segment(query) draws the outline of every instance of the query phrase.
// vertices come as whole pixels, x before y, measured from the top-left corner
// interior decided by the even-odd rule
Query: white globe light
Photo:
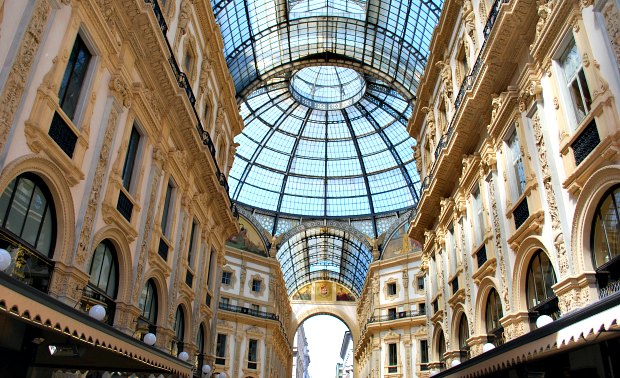
[[[460,360],[456,359],[454,359],[453,361],[452,359],[451,366],[454,367],[460,364],[461,363]]]
[[[183,361],[187,361],[189,357],[189,354],[187,352],[183,351],[178,354],[178,358]]]
[[[536,323],[537,328],[540,328],[545,326],[553,322],[553,320],[550,316],[546,315],[542,315],[537,318]]]
[[[155,334],[148,332],[150,333],[145,334],[143,339],[144,343],[151,346],[155,344],[156,340],[156,335],[153,335]]]
[[[202,371],[204,374],[208,374],[211,373],[212,369],[210,365],[206,364],[205,363],[202,367]]]
[[[92,306],[89,311],[89,316],[99,321],[101,321],[105,318],[106,314],[106,310],[104,306],[103,306],[99,304]]]
[[[7,269],[11,263],[12,259],[10,254],[7,250],[3,249],[0,248],[0,270],[3,271]]]
[[[495,348],[495,345],[491,343],[485,343],[483,346],[483,352],[487,352]]]
[[[220,374],[219,372],[219,377],[217,378],[226,378],[227,376],[225,372],[221,372]]]

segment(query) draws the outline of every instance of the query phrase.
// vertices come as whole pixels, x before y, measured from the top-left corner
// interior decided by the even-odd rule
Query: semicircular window
[[[97,304],[103,305],[106,309],[106,323],[113,324],[115,305],[115,299],[117,295],[118,281],[118,266],[116,252],[112,244],[109,240],[103,240],[97,247],[94,252],[89,271],[90,279],[82,300],[82,305],[85,310],[91,306]]]
[[[526,284],[527,304],[530,315],[531,324],[534,325],[538,316],[543,315],[547,315],[556,320],[559,316],[558,299],[551,287],[556,283],[556,278],[554,270],[548,255],[539,249],[533,256],[528,266]]]
[[[357,102],[363,96],[366,86],[364,78],[353,69],[333,66],[317,66],[315,67],[306,67],[296,72],[291,79],[291,92],[294,98],[301,103],[309,108],[321,110],[332,110],[343,109]]]

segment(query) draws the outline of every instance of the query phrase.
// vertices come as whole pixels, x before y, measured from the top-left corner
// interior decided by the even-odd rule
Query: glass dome
[[[311,217],[353,217],[391,212],[411,207],[416,203],[419,189],[419,178],[413,157],[412,147],[416,144],[406,131],[407,119],[411,116],[412,105],[380,81],[367,77],[364,81],[366,87],[359,100],[344,108],[324,110],[314,108],[296,100],[289,80],[285,78],[275,80],[254,93],[240,106],[245,125],[243,132],[234,140],[240,144],[229,176],[230,192],[232,199],[248,206],[279,213]],[[311,73],[323,69],[315,67]]]
[[[333,66],[319,66],[315,67],[307,67],[300,70],[293,75],[290,86],[291,93],[295,99],[307,107],[320,110],[333,110],[342,109],[357,102],[363,95],[366,87],[365,81],[361,75],[352,69]]]

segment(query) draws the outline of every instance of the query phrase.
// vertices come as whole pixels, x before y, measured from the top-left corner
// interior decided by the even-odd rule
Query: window
[[[256,315],[257,314],[260,312],[260,306],[256,304],[251,304],[250,308],[251,312],[252,313]]]
[[[149,279],[146,284],[142,291],[139,301],[139,307],[141,311],[141,318],[148,323],[149,329],[150,332],[154,333],[155,327],[157,320],[158,303],[155,285],[152,279]]]
[[[425,285],[424,281],[424,277],[417,277],[417,284],[418,290],[424,290]]]
[[[64,112],[71,120],[75,121],[76,110],[79,102],[81,93],[84,86],[85,81],[92,55],[82,39],[78,34],[74,43],[61,83],[58,96],[59,98],[59,105]]]
[[[390,296],[395,296],[396,294],[396,283],[392,283],[387,283],[387,295]]]
[[[130,190],[131,183],[135,168],[135,163],[138,151],[141,136],[134,124],[132,128],[128,145],[122,172],[122,180],[123,186],[127,191],[131,191]]]
[[[513,196],[513,200],[518,200],[524,192],[526,183],[526,179],[523,165],[521,157],[520,145],[516,128],[506,142],[507,148],[507,168],[511,189]]]
[[[427,365],[429,361],[428,350],[428,341],[426,340],[420,340],[420,358],[421,370],[423,371],[428,370],[428,366]]]
[[[167,187],[165,197],[164,205],[162,215],[161,226],[162,230],[162,234],[169,237],[169,233],[170,211],[171,206],[172,208],[173,194],[174,186],[172,181],[169,181]]]
[[[189,245],[188,249],[187,258],[188,265],[192,268],[193,268],[193,258],[194,250],[196,242],[195,240],[196,238],[196,231],[197,225],[196,221],[193,221],[192,224],[190,235]]]
[[[229,298],[225,297],[220,297],[220,303],[225,306],[228,306],[230,302]]]
[[[389,352],[388,361],[388,373],[396,373],[397,371],[398,360],[397,355],[397,344],[395,343],[392,343],[388,344],[388,354]]]
[[[89,272],[90,276],[90,283],[110,298],[115,298],[117,293],[118,277],[118,265],[116,259],[116,253],[110,241],[105,240],[97,246],[93,255]]]
[[[557,318],[557,299],[553,291],[552,286],[556,283],[556,279],[553,267],[546,253],[539,249],[532,258],[529,264],[527,272],[526,288],[528,309],[532,312],[533,310],[538,314],[555,315]]]
[[[396,308],[388,308],[388,319],[395,319],[396,317]]]
[[[620,260],[619,256],[620,246],[620,185],[616,185],[605,193],[599,203],[595,211],[593,222],[591,240],[593,264],[597,272],[596,276],[601,298],[605,297],[619,290],[620,272]]]
[[[204,324],[200,324],[197,334],[196,340],[197,350],[194,366],[197,369],[201,369],[204,363],[205,348],[204,347],[205,343],[205,339]]]
[[[213,285],[212,279],[213,273],[212,275],[213,265],[213,261],[215,257],[215,250],[211,249],[209,257],[208,269],[207,274],[207,286],[209,290],[211,290]]]
[[[474,216],[475,222],[474,226],[475,232],[475,241],[477,246],[481,245],[484,237],[485,227],[483,209],[480,187],[476,187],[476,188],[472,194],[472,205]]]
[[[501,325],[500,320],[503,316],[502,304],[499,296],[496,290],[492,289],[487,299],[485,314],[486,329],[490,342],[497,346],[503,344],[504,340],[503,331],[503,326]]]
[[[419,315],[423,315],[426,314],[426,309],[424,301],[423,303],[418,303],[418,313]]]
[[[217,335],[216,346],[216,353],[215,364],[220,365],[225,365],[226,363],[225,356],[226,358],[226,343],[227,335],[223,334],[219,334]]]
[[[258,341],[254,339],[250,339],[249,341],[248,350],[248,369],[256,369],[257,367],[257,353]]]
[[[445,247],[448,253],[447,254],[449,257],[450,271],[450,275],[456,274],[457,266],[458,264],[456,250],[454,240],[454,230],[451,224],[446,235],[445,242]]]
[[[459,323],[458,330],[460,357],[461,361],[469,359],[469,347],[467,343],[467,339],[469,338],[469,331],[467,323],[467,317],[463,314],[460,318]]]
[[[570,102],[568,107],[572,108],[575,121],[578,125],[591,110],[591,106],[592,100],[586,78],[584,72],[580,55],[575,42],[571,40],[571,43],[559,60],[560,65],[563,73]]]
[[[231,285],[232,279],[232,272],[230,271],[223,271],[222,274],[221,284],[226,285]]]
[[[184,317],[184,312],[180,305],[179,307],[178,305],[175,316],[174,329],[175,334],[171,343],[171,355],[176,356],[183,351],[184,330],[185,326]]]
[[[3,231],[8,231],[15,236],[25,242],[37,252],[51,258],[55,239],[55,220],[53,203],[51,196],[44,183],[37,176],[27,173],[19,176],[9,183],[0,198],[0,223]]]
[[[261,284],[262,284],[261,280],[257,279],[253,279],[252,282],[252,291],[257,293],[261,291]]]
[[[438,338],[437,349],[438,355],[438,359],[440,362],[440,370],[445,370],[446,366],[445,365],[446,356],[445,358],[446,348],[445,340],[444,336],[443,331],[440,330]]]

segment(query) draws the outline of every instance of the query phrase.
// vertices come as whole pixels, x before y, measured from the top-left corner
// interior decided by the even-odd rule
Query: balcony
[[[368,323],[374,323],[394,320],[398,319],[411,318],[419,316],[425,315],[425,311],[401,311],[394,314],[389,314],[385,315],[373,316],[368,319]]]
[[[222,310],[249,315],[265,319],[272,320],[279,320],[279,318],[276,314],[262,311],[254,310],[249,308],[228,304],[220,302],[219,305],[219,309]]]

